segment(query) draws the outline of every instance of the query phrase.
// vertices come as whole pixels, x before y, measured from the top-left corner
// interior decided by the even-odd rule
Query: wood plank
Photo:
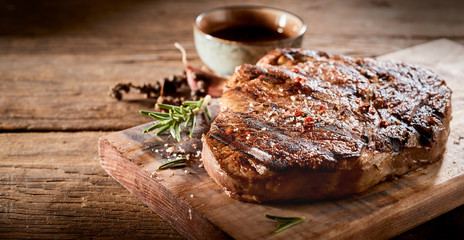
[[[44,131],[121,130],[144,123],[146,119],[136,113],[139,109],[151,107],[154,103],[134,96],[123,102],[116,102],[107,96],[108,88],[118,82],[132,82],[137,83],[154,82],[161,78],[183,71],[179,53],[173,46],[174,41],[180,41],[187,49],[192,63],[200,65],[192,40],[192,21],[200,11],[225,4],[221,2],[207,0],[197,1],[137,1],[119,0],[115,1],[103,0],[91,4],[76,0],[33,4],[16,1],[5,8],[0,7],[0,81],[0,128],[4,131]],[[304,47],[357,56],[376,56],[408,47],[439,37],[449,37],[464,44],[464,15],[458,10],[463,8],[464,2],[455,0],[440,2],[430,0],[419,3],[406,2],[374,1],[367,3],[360,0],[340,1],[286,1],[285,5],[276,0],[268,1],[259,0],[234,2],[282,7],[301,16],[308,23],[308,32],[303,43]],[[27,14],[36,12],[42,14]]]
[[[100,151],[101,163],[107,172],[159,214],[170,222],[182,233],[193,238],[207,238],[222,231],[236,239],[313,239],[352,238],[381,239],[389,238],[464,204],[464,161],[459,153],[464,149],[464,101],[463,77],[464,62],[462,58],[464,54],[464,46],[445,40],[438,40],[384,57],[399,60],[415,60],[409,55],[414,54],[417,59],[429,58],[423,64],[438,72],[447,72],[446,79],[453,92],[452,102],[454,119],[451,123],[451,132],[442,164],[405,176],[396,181],[382,183],[364,193],[343,199],[303,204],[250,204],[228,198],[219,187],[209,178],[204,169],[196,166],[201,163],[198,159],[189,164],[187,173],[182,169],[156,171],[156,167],[169,157],[162,151],[155,152],[167,140],[174,149],[178,149],[178,144],[169,139],[140,134],[147,124],[105,136],[100,141]],[[274,222],[267,220],[263,217],[265,213],[288,216],[305,216],[310,220],[279,234],[273,234]],[[196,227],[196,222],[212,224],[211,232],[205,232]],[[450,71],[448,63],[452,62],[454,71]],[[127,167],[132,171],[128,179]]]
[[[98,164],[96,140],[105,133],[86,132],[82,133],[12,133],[0,134],[0,223],[0,239],[37,238],[111,238],[117,237],[153,239],[179,239],[183,238],[170,224],[155,214],[143,203],[107,175]],[[442,237],[448,239],[445,234],[460,232],[463,226],[464,206],[452,212],[440,217],[404,236],[400,236],[396,239],[426,239]]]
[[[153,52],[159,44],[171,44],[175,41],[182,41],[192,42],[192,22],[196,15],[207,9],[228,4],[243,4],[264,5],[283,8],[300,16],[307,22],[309,29],[307,37],[308,46],[313,45],[312,39],[326,37],[330,42],[339,38],[346,40],[353,39],[367,39],[373,44],[383,38],[403,40],[414,39],[424,41],[433,38],[445,37],[463,40],[464,34],[463,28],[464,18],[461,13],[464,3],[458,0],[440,2],[429,0],[419,2],[413,1],[372,1],[367,3],[361,0],[339,1],[287,1],[283,4],[277,0],[243,0],[228,3],[206,0],[192,2],[187,0],[173,2],[165,1],[154,1],[102,0],[91,4],[78,0],[62,2],[49,2],[38,4],[25,3],[21,1],[11,2],[9,6],[0,9],[0,34],[8,37],[2,39],[0,52],[4,54],[9,53],[92,53],[139,53]],[[391,52],[387,49],[378,48],[374,55]],[[334,44],[326,42],[339,47],[349,43]],[[44,14],[31,14],[39,11]],[[316,43],[324,43],[321,39]]]
[[[97,155],[97,140],[104,133],[96,132],[82,132],[78,133],[8,133],[0,134],[0,239],[14,239],[33,238],[37,239],[74,238],[108,238],[116,236],[129,239],[135,238],[154,239],[184,239],[179,233],[126,190],[109,177],[100,166]]]

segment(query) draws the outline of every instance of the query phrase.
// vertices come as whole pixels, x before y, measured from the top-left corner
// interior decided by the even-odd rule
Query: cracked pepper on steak
[[[203,138],[202,157],[206,171],[230,196],[243,201],[258,202],[292,200],[299,199],[314,200],[340,197],[361,192],[390,177],[402,175],[441,160],[449,133],[449,123],[451,119],[451,91],[443,80],[432,72],[415,65],[380,61],[370,58],[355,58],[328,54],[324,52],[299,49],[277,49],[267,54],[255,65],[241,65],[228,80],[220,104],[220,113],[212,124],[210,130]]]

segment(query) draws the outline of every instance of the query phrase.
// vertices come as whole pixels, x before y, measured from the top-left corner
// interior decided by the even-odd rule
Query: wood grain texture
[[[144,123],[147,119],[135,113],[140,109],[151,107],[153,103],[131,94],[126,101],[117,102],[107,97],[107,89],[117,82],[151,82],[182,70],[179,53],[172,45],[177,40],[187,49],[190,62],[201,65],[193,45],[191,24],[197,13],[212,7],[241,3],[273,6],[287,9],[303,17],[308,24],[309,30],[303,43],[304,47],[357,56],[376,56],[444,37],[464,45],[464,17],[462,13],[464,2],[459,0],[443,1],[428,0],[422,1],[361,0],[333,1],[226,0],[218,1],[205,0],[193,1],[102,0],[92,1],[79,0],[57,1],[0,0],[0,235],[0,239],[43,238],[122,238],[169,239],[183,238],[170,224],[153,213],[131,194],[103,172],[96,158],[98,137],[107,133],[84,131],[121,130]],[[461,207],[396,238],[401,239],[438,239],[453,231],[462,235],[464,207]],[[54,131],[73,131],[68,133]]]
[[[44,131],[121,130],[144,123],[147,119],[135,114],[139,109],[152,107],[153,103],[135,96],[122,103],[110,99],[107,95],[108,88],[118,82],[131,82],[138,83],[151,82],[183,71],[179,53],[172,44],[177,40],[187,49],[191,63],[201,65],[193,44],[192,23],[196,15],[209,8],[233,4],[245,4],[266,5],[284,8],[302,17],[309,26],[303,43],[303,47],[356,56],[377,56],[438,38],[445,37],[464,44],[464,18],[460,10],[464,9],[464,1],[363,1],[359,0],[343,1],[255,1],[155,1],[101,0],[94,3],[78,0],[64,1],[41,1],[36,3],[20,0],[0,3],[0,81],[0,128],[4,131]]]
[[[218,235],[218,228],[235,239],[336,239],[343,238],[366,239],[387,239],[464,204],[464,159],[458,154],[464,150],[464,91],[463,87],[464,65],[464,46],[447,40],[438,40],[429,43],[394,53],[381,58],[387,59],[402,60],[426,59],[421,63],[437,72],[448,72],[444,77],[453,91],[452,102],[454,120],[450,123],[451,131],[443,162],[421,171],[409,174],[396,181],[382,183],[361,194],[337,200],[316,202],[305,204],[254,204],[237,201],[227,197],[219,186],[214,183],[202,168],[197,167],[201,162],[197,159],[189,163],[187,174],[184,169],[156,171],[157,167],[170,156],[162,151],[165,141],[177,151],[179,143],[175,143],[166,136],[154,138],[140,133],[148,124],[136,127],[109,135],[100,139],[100,151],[101,163],[107,172],[159,214],[168,220],[182,233],[191,238],[207,239]],[[264,218],[265,213],[283,216],[306,216],[308,221],[278,234],[274,234],[275,223]],[[217,227],[208,232],[203,231],[196,225],[199,221],[201,227],[205,221]]]
[[[156,215],[142,203],[108,176],[100,166],[97,156],[97,140],[104,133],[94,132],[82,132],[78,133],[12,133],[0,134],[0,239],[22,239],[26,238],[47,239],[92,238],[108,238],[118,236],[122,238],[167,239],[183,239],[166,221]]]

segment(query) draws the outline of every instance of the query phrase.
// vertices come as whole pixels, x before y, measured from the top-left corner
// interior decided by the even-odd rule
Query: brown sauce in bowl
[[[248,42],[252,42],[273,41],[280,40],[290,37],[284,32],[280,32],[276,29],[264,26],[258,26],[249,25],[245,26],[231,26],[219,29],[209,34],[215,37],[231,41]]]

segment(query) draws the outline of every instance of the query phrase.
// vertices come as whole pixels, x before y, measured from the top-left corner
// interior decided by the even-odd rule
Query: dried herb
[[[136,85],[130,82],[128,83],[119,83],[114,86],[110,89],[110,96],[115,98],[118,100],[122,100],[123,96],[123,92],[128,93],[129,93],[131,89],[135,89],[139,91],[140,94],[145,94],[146,98],[155,98],[159,96],[159,94],[161,87],[159,81],[154,84],[150,84]]]
[[[275,216],[267,214],[265,214],[265,217],[276,221],[279,222],[279,226],[278,224],[276,231],[275,229],[275,233],[278,233],[289,228],[298,224],[302,222],[307,220],[307,218],[305,217],[285,217]]]
[[[158,135],[165,131],[169,129],[171,136],[180,142],[181,138],[182,123],[184,123],[184,127],[190,127],[190,131],[189,136],[192,137],[196,122],[196,118],[197,114],[203,111],[209,120],[211,120],[211,117],[209,109],[207,105],[212,98],[208,95],[206,97],[201,99],[197,101],[184,101],[180,106],[176,106],[167,104],[156,104],[159,108],[167,110],[169,112],[165,112],[143,111],[145,110],[140,111],[141,114],[149,116],[159,121],[155,124],[149,127],[142,132],[146,133],[158,129],[155,135]]]
[[[163,169],[172,168],[185,167],[186,165],[185,160],[186,162],[187,158],[179,158],[172,160],[165,163],[159,166],[158,169]]]
[[[152,83],[134,84],[130,82],[126,83],[118,83],[111,87],[109,93],[110,96],[120,101],[124,98],[124,94],[128,94],[130,92],[135,90],[139,94],[143,94],[146,99],[155,99],[157,103],[163,103],[175,105],[180,105],[184,101],[188,99],[193,100],[197,100],[206,96],[206,86],[202,80],[199,80],[198,85],[198,89],[192,91],[188,85],[186,73],[184,73],[171,75]]]

